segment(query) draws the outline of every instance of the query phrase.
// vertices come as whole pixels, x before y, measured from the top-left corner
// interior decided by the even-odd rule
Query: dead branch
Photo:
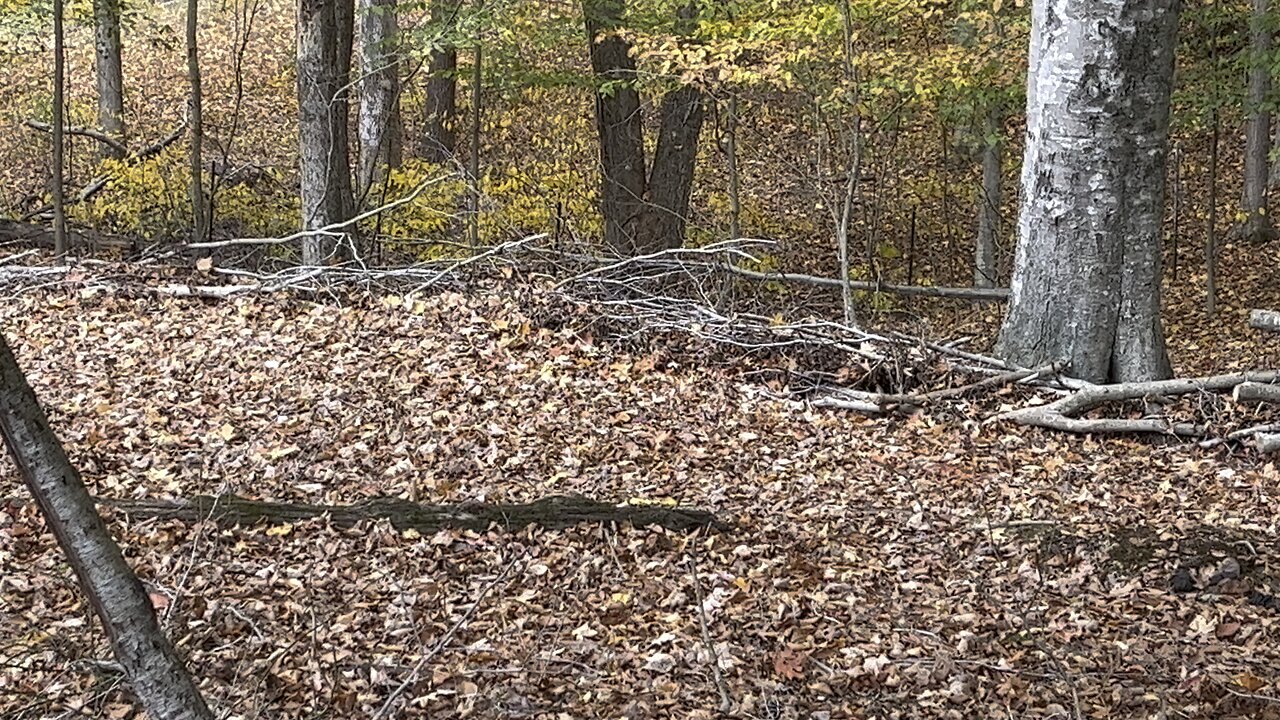
[[[1249,325],[1253,328],[1273,332],[1280,332],[1280,312],[1267,310],[1255,309],[1250,311]]]
[[[729,713],[733,705],[720,665],[719,657],[711,638],[707,619],[707,615],[695,558],[691,556],[689,560],[689,569],[695,595],[702,638],[706,649],[710,656],[714,680],[720,697],[719,712],[723,715]]]
[[[130,154],[128,147],[119,140],[92,128],[76,127],[67,127],[62,130],[68,134],[91,138],[107,146],[121,156],[126,156]],[[35,130],[46,133],[52,133],[52,126],[48,123],[32,120],[26,120],[23,125]]]
[[[194,522],[208,519],[222,525],[284,524],[327,516],[336,527],[347,528],[366,520],[386,519],[398,530],[412,529],[421,532],[434,532],[443,528],[456,528],[480,531],[496,526],[515,529],[533,525],[554,529],[583,524],[630,524],[636,527],[659,526],[675,531],[685,532],[705,528],[720,531],[731,530],[731,525],[706,511],[679,507],[612,505],[577,496],[552,496],[527,504],[467,503],[453,505],[426,505],[396,498],[378,498],[343,506],[334,506],[257,501],[234,495],[202,496],[174,501],[154,500],[98,499],[99,504],[113,507],[130,517],[172,519]]]
[[[1018,369],[982,379],[965,385],[916,394],[889,394],[871,393],[841,388],[832,390],[828,395],[811,402],[816,407],[821,407],[851,410],[865,414],[877,414],[894,411],[910,414],[938,401],[966,397],[984,390],[989,390],[1057,374],[1064,368],[1064,363],[1053,363],[1034,369]]]
[[[181,138],[187,127],[185,119],[171,134],[125,158],[124,163],[132,164],[146,160],[158,154]],[[76,195],[66,200],[66,204],[70,205],[84,202],[89,200],[107,187],[113,177],[105,174],[94,179],[80,190]],[[27,213],[21,217],[23,221],[37,219],[48,220],[51,216],[52,206],[47,205]],[[128,244],[132,248],[132,241]]]
[[[999,415],[995,419],[1079,434],[1147,433],[1176,435],[1186,437],[1203,437],[1207,428],[1193,423],[1172,422],[1159,417],[1147,417],[1136,419],[1105,418],[1085,419],[1077,416],[1110,402],[1182,395],[1198,392],[1223,392],[1235,388],[1243,383],[1272,383],[1280,378],[1280,373],[1274,371],[1238,373],[1198,378],[1186,378],[1147,382],[1134,382],[1091,386],[1049,404],[1019,409]]]
[[[900,285],[851,280],[847,284],[850,289],[859,291],[888,293],[909,297],[951,298],[979,302],[1002,302],[1008,299],[1009,290],[1005,288],[966,288]],[[726,265],[725,269],[738,276],[759,280],[788,282],[840,289],[846,285],[842,280],[795,273],[769,273],[750,270],[733,265]]]
[[[1243,382],[1234,388],[1232,395],[1234,402],[1262,402],[1269,403],[1280,402],[1280,385],[1267,384],[1258,382]]]

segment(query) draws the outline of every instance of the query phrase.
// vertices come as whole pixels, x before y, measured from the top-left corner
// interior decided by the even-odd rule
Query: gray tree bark
[[[1267,192],[1269,184],[1269,155],[1271,147],[1271,113],[1267,106],[1271,87],[1271,60],[1270,56],[1272,40],[1269,24],[1269,0],[1252,0],[1248,80],[1245,104],[1247,116],[1244,167],[1243,207],[1246,217],[1240,228],[1241,236],[1253,242],[1264,242],[1274,237],[1275,231],[1267,211]]]
[[[360,65],[362,74],[358,125],[360,169],[357,196],[364,197],[378,177],[380,169],[398,167],[401,160],[401,133],[399,107],[400,55],[398,46],[396,0],[359,0],[361,46]]]
[[[1027,136],[1022,178],[1022,202],[1009,306],[996,349],[1003,358],[1028,367],[1064,359],[1072,376],[1097,383],[1151,380],[1171,375],[1160,315],[1161,242],[1170,97],[1179,0],[1034,0],[1027,105]]]
[[[0,336],[0,430],[21,473],[109,637],[115,655],[140,700],[154,720],[212,720],[212,713],[158,624],[149,597],[110,536],[82,480],[69,461],[6,341]]]
[[[998,109],[993,108],[987,114],[984,123],[984,137],[982,155],[982,182],[978,199],[978,226],[975,249],[974,287],[990,288],[998,285],[997,247],[1001,226],[1000,210],[1003,201],[1002,190],[1002,156],[1003,144],[1001,136],[1003,121]]]
[[[66,111],[65,92],[64,0],[53,0],[54,60],[54,74],[52,108],[52,197],[54,228],[54,250],[57,264],[65,263],[67,247],[64,188],[64,130]]]
[[[207,206],[203,185],[203,106],[201,76],[198,55],[197,32],[198,22],[198,0],[187,0],[186,16],[186,46],[191,126],[189,192],[192,209],[192,242],[206,242],[209,238]]]
[[[297,74],[299,107],[299,125],[300,187],[303,230],[314,230],[348,220],[353,204],[347,137],[348,109],[344,84],[349,76],[351,23],[354,10],[347,12],[343,6],[351,6],[350,0],[298,0]],[[302,239],[302,260],[305,265],[318,265],[335,252],[337,245],[333,236],[326,234],[315,234]],[[343,69],[343,57],[348,69]]]
[[[422,154],[429,162],[442,163],[453,159],[456,149],[457,99],[456,92],[457,51],[453,34],[460,7],[458,0],[431,0],[431,20],[442,35],[442,44],[431,52],[426,94],[426,126],[422,143],[423,147]]]
[[[120,0],[92,0],[95,24],[95,59],[99,130],[124,144],[125,139],[123,112],[122,46],[120,32],[121,17]],[[107,146],[103,148],[104,155],[119,158],[125,155],[119,148]]]

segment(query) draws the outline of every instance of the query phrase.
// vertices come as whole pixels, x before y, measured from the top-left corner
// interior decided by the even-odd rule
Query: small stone
[[[1176,593],[1187,593],[1195,591],[1197,588],[1195,581],[1190,572],[1187,568],[1183,567],[1177,570],[1171,579],[1170,584],[1171,589]]]

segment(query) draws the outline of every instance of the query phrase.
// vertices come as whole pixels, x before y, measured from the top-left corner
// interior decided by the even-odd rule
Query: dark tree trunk
[[[55,535],[112,644],[113,651],[139,699],[154,720],[212,720],[212,713],[158,624],[149,597],[110,536],[78,472],[71,465],[6,341],[0,336],[0,431],[46,522]]]
[[[661,109],[661,123],[649,181],[649,204],[643,226],[643,250],[648,252],[681,246],[684,241],[700,133],[705,117],[705,98],[700,90],[691,86],[684,86],[666,94]]]
[[[997,347],[999,355],[1027,368],[1067,360],[1070,375],[1093,382],[1144,381],[1171,375],[1160,315],[1161,236],[1170,98],[1179,1],[1170,0],[1034,0],[1027,108],[1027,136],[1022,178],[1022,204],[1010,302]]]
[[[706,112],[704,93],[693,86],[683,86],[668,93],[661,104],[659,133],[651,173],[647,166],[643,137],[644,123],[641,100],[635,84],[636,68],[629,43],[614,32],[621,23],[626,0],[584,0],[586,27],[591,40],[590,56],[597,83],[596,112],[601,162],[601,209],[605,224],[605,242],[619,254],[637,255],[680,246],[684,239],[699,139]],[[681,26],[691,22],[696,10],[691,4],[680,9]]]
[[[590,61],[599,86],[595,100],[601,163],[601,209],[605,224],[605,242],[619,254],[634,255],[643,251],[639,230],[645,213],[646,164],[643,140],[643,118],[639,94],[635,85],[636,69],[629,42],[613,32],[620,26],[625,6],[624,0],[583,0],[587,32],[590,38]]]
[[[298,0],[298,51],[297,64],[299,107],[299,146],[303,229],[317,229],[348,220],[353,204],[347,141],[347,96],[344,86],[349,76],[352,22],[351,0]],[[322,263],[337,247],[332,236],[317,234],[304,239],[302,257],[304,264],[313,265]]]
[[[422,144],[422,154],[430,162],[443,163],[453,159],[456,150],[457,86],[456,78],[457,62],[457,52],[452,35],[460,8],[458,0],[433,0],[431,6],[432,22],[445,36],[445,42],[442,47],[432,51],[426,93],[426,126]]]
[[[122,47],[120,33],[120,0],[92,0],[95,24],[95,60],[98,108],[98,125],[101,130],[123,144],[125,140],[125,131],[123,119],[122,64],[121,59]],[[103,146],[104,155],[121,158],[125,155],[117,148]]]

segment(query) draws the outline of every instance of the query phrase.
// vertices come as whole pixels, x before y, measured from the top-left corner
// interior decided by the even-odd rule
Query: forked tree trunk
[[[601,209],[605,225],[605,242],[621,255],[639,255],[683,244],[699,138],[705,117],[705,97],[701,90],[687,85],[671,91],[663,100],[660,113],[661,121],[651,172],[648,168],[644,144],[642,103],[636,85],[636,67],[629,42],[614,32],[621,24],[626,0],[584,0],[584,14],[589,37],[591,65],[599,85],[596,95],[596,116],[600,147]],[[692,4],[680,8],[680,26],[691,24],[696,10]]]
[[[1269,0],[1252,0],[1252,10],[1250,22],[1250,45],[1246,105],[1247,114],[1243,198],[1245,218],[1240,229],[1242,237],[1254,242],[1264,242],[1272,238],[1275,231],[1267,211],[1267,195],[1269,175],[1269,156],[1271,140],[1271,113],[1269,108],[1271,84],[1271,35],[1269,11]]]
[[[1009,306],[997,347],[1000,356],[1028,368],[1063,359],[1074,377],[1098,383],[1149,380],[1171,375],[1160,315],[1161,244],[1165,167],[1178,0],[1034,0],[1028,88],[1026,148],[1023,166],[1019,233]]]
[[[442,46],[432,51],[426,93],[426,126],[422,144],[422,153],[427,160],[434,163],[443,163],[452,159],[456,151],[457,85],[456,79],[457,63],[457,51],[453,34],[460,5],[459,0],[433,0],[431,4],[431,21],[442,35]]]
[[[6,341],[0,336],[0,426],[4,439],[46,522],[55,535],[95,613],[103,624],[117,659],[139,699],[154,720],[212,720],[212,713],[158,624],[149,597],[110,536],[82,480],[69,461]]]
[[[978,199],[978,227],[975,248],[974,287],[989,288],[997,286],[998,272],[996,252],[1001,226],[1000,210],[1002,203],[1002,155],[1003,143],[1000,135],[1003,123],[998,110],[993,108],[987,115],[984,124],[984,137],[982,155],[982,182]]]
[[[396,0],[360,0],[361,68],[359,123],[360,170],[357,196],[364,198],[383,168],[398,168],[401,160],[401,132],[399,111],[399,57]]]
[[[98,108],[98,125],[101,130],[122,143],[126,140],[123,116],[122,46],[120,32],[120,0],[92,0],[95,25],[95,61]],[[107,156],[121,158],[125,155],[114,147],[102,145],[102,152]]]
[[[353,205],[347,142],[347,105],[344,84],[350,72],[342,70],[342,57],[349,65],[351,42],[342,38],[344,31],[349,35],[351,14],[341,7],[350,5],[350,0],[299,0],[297,65],[299,108],[299,142],[302,219],[304,230],[317,229],[347,220]],[[319,265],[338,248],[333,236],[317,234],[303,238],[302,259],[306,265]]]

